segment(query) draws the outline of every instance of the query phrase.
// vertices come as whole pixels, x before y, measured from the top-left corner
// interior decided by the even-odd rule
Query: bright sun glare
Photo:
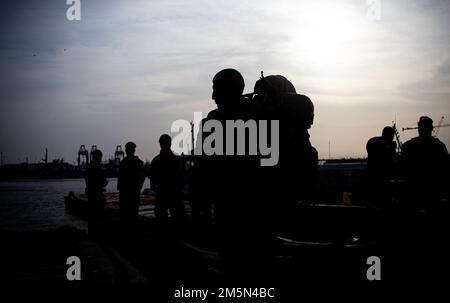
[[[357,53],[359,48],[354,45],[355,41],[359,40],[364,32],[364,24],[363,19],[354,11],[350,10],[345,6],[326,4],[320,5],[313,5],[299,18],[295,19],[296,37],[294,44],[295,52],[299,52],[301,59],[313,64],[317,69],[328,68],[333,68],[341,63],[351,59],[358,59],[354,57],[362,55]]]

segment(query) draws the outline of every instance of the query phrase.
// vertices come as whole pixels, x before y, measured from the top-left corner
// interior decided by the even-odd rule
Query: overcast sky
[[[125,0],[121,1],[81,0],[81,21],[69,21],[66,17],[66,0],[40,1],[8,0],[0,3],[0,61],[1,71],[0,92],[0,148],[7,162],[29,161],[34,162],[41,159],[47,146],[50,159],[62,158],[71,163],[75,161],[79,146],[96,144],[107,157],[114,153],[115,146],[131,140],[136,142],[138,155],[144,160],[151,160],[159,150],[157,140],[161,133],[169,133],[171,124],[176,119],[193,120],[193,111],[201,111],[205,116],[215,105],[211,98],[211,78],[221,69],[231,67],[240,70],[246,80],[245,92],[250,92],[262,69],[266,75],[282,74],[292,81],[298,92],[309,96],[315,104],[315,123],[310,131],[312,142],[323,158],[328,157],[328,141],[332,157],[350,157],[365,156],[365,144],[369,138],[380,134],[382,129],[396,118],[402,142],[416,135],[416,131],[402,132],[400,128],[415,126],[420,115],[429,115],[437,124],[443,115],[450,124],[450,0],[381,0],[380,21],[367,17],[367,0],[319,1],[245,1]],[[439,138],[450,148],[450,128],[441,128]]]

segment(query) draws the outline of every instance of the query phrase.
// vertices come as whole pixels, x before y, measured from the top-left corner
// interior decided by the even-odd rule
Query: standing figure
[[[367,172],[368,176],[368,198],[372,206],[379,206],[381,207],[388,206],[392,197],[390,187],[390,181],[394,178],[395,174],[396,146],[396,142],[393,141],[395,132],[393,128],[389,126],[385,126],[382,132],[382,136],[369,139],[366,145],[366,149],[368,154]]]
[[[101,150],[95,150],[92,154],[92,160],[89,164],[86,174],[85,179],[86,187],[85,191],[87,195],[88,201],[88,207],[89,211],[88,218],[88,228],[90,234],[97,232],[98,220],[102,217],[106,201],[104,193],[105,189],[104,188],[108,183],[106,176],[106,172],[101,168],[102,154]]]
[[[212,98],[217,108],[209,112],[207,117],[203,119],[200,126],[195,149],[200,151],[201,155],[193,167],[194,200],[192,204],[194,216],[200,215],[207,219],[212,214],[220,229],[225,229],[224,224],[228,223],[230,215],[241,214],[251,201],[243,196],[249,193],[249,182],[253,182],[252,178],[246,178],[250,172],[247,156],[238,157],[230,155],[218,154],[206,155],[203,151],[203,144],[208,140],[213,131],[207,131],[202,127],[212,121],[216,121],[221,125],[220,138],[227,138],[226,121],[247,120],[248,116],[245,100],[242,95],[245,83],[241,73],[234,69],[228,68],[220,71],[213,77]],[[223,145],[223,151],[226,151],[226,139]],[[234,150],[236,150],[236,138],[234,138]]]
[[[298,201],[315,201],[316,183],[318,167],[318,155],[317,151],[310,142],[309,130],[314,123],[314,106],[311,100],[306,95],[297,94],[295,87],[288,79],[280,75],[269,75],[260,79],[255,83],[254,90],[255,95],[252,101],[252,114],[261,119],[279,120],[279,160],[277,165],[273,167],[261,167],[258,182],[266,191],[262,201],[266,201],[267,207],[275,216],[275,228],[279,229],[290,228],[289,224],[296,221],[295,216],[295,209]]]
[[[449,156],[447,149],[444,143],[432,136],[433,126],[433,122],[431,118],[422,115],[418,123],[418,130],[419,136],[412,139],[403,144],[402,148],[401,165],[405,178],[407,189],[407,202],[411,204],[414,208],[422,210],[428,210],[436,208],[440,203],[448,194],[448,180]]]
[[[182,219],[184,215],[183,192],[182,169],[181,162],[179,156],[174,154],[171,149],[171,136],[164,134],[160,136],[159,141],[161,149],[160,153],[152,160],[150,168],[150,174],[151,188],[156,192],[157,198],[155,208],[155,216],[161,220],[166,220],[168,216],[168,210],[170,210],[171,217],[178,221]]]
[[[138,157],[134,155],[136,147],[135,143],[129,141],[125,146],[126,156],[120,164],[117,188],[119,191],[119,205],[122,219],[129,227],[135,225],[137,221],[140,202],[140,192],[145,179],[145,171],[143,162]]]
[[[251,125],[256,116],[252,113],[250,101],[243,96],[245,82],[240,72],[229,68],[219,71],[212,79],[212,98],[217,107],[209,113],[200,126],[201,140],[197,140],[196,148],[215,147],[221,146],[213,154],[203,153],[197,162],[194,177],[197,192],[204,206],[207,202],[211,206],[215,228],[217,235],[219,253],[223,259],[225,272],[237,278],[261,278],[269,273],[268,267],[272,262],[272,236],[268,228],[270,222],[266,220],[266,208],[262,203],[261,198],[266,190],[258,184],[260,161],[259,155],[251,152],[252,143],[257,137],[258,127],[256,122],[256,134],[249,125],[242,140],[238,140],[235,129],[226,126],[231,123],[242,123]],[[211,122],[218,126],[214,131],[208,126]],[[243,151],[238,151],[238,144],[245,144]],[[224,138],[220,144],[214,138]],[[203,212],[208,213],[205,206]]]

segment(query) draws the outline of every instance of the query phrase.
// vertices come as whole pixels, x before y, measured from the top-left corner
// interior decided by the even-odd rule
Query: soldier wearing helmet
[[[263,76],[256,82],[254,88],[254,96],[251,102],[252,115],[258,119],[279,120],[279,162],[275,167],[261,167],[258,176],[258,183],[267,190],[261,200],[264,201],[271,214],[275,213],[278,222],[275,228],[279,228],[287,222],[294,206],[299,200],[314,200],[315,184],[318,166],[318,156],[317,151],[311,144],[308,131],[314,123],[314,105],[308,96],[298,94],[294,86],[286,77],[279,75],[270,75],[265,77]]]

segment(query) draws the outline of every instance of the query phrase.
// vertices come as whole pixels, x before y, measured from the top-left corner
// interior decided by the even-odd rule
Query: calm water
[[[74,226],[80,229],[87,229],[87,223],[72,215],[66,213],[64,207],[64,196],[71,191],[78,193],[84,192],[85,184],[83,179],[64,179],[60,180],[32,180],[0,181],[0,231],[41,231],[54,229],[66,225]],[[109,179],[109,183],[107,187],[107,191],[116,191],[117,179]]]

